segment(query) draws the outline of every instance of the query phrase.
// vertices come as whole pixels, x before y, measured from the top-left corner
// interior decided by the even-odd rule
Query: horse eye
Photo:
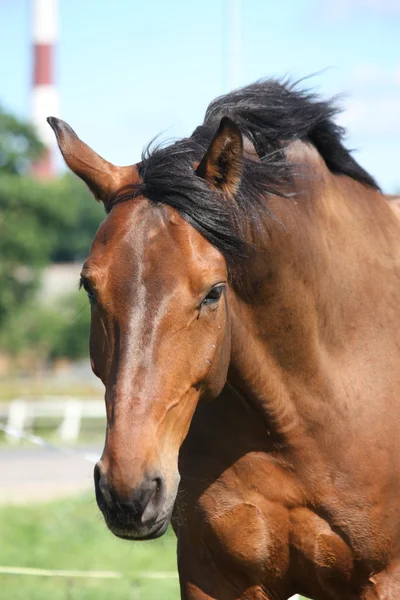
[[[212,304],[217,303],[220,298],[224,289],[224,284],[219,284],[212,288],[207,296],[205,297],[200,306]]]
[[[90,282],[85,278],[81,277],[79,285],[80,290],[82,288],[85,290],[90,301],[93,301],[95,298],[95,294]]]

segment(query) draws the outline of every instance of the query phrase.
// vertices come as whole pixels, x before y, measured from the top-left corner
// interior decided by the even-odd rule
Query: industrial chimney
[[[57,26],[58,0],[31,0],[32,4],[33,26],[33,65],[32,100],[32,120],[40,139],[45,145],[47,149],[42,159],[36,162],[33,167],[33,174],[39,178],[51,178],[55,173],[54,158],[54,135],[46,121],[47,116],[58,116],[59,106],[58,96],[54,82],[55,58],[55,45],[57,38]]]

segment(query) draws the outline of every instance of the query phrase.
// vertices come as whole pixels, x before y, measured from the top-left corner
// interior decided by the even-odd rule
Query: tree
[[[9,317],[0,330],[0,347],[10,355],[17,356],[23,353],[34,354],[35,358],[43,362],[49,359],[64,357],[74,360],[87,356],[90,321],[90,306],[84,292],[76,291],[59,299],[50,306],[41,304],[37,299],[32,298],[30,302],[26,302],[16,311],[10,311]]]
[[[0,175],[0,330],[12,311],[16,312],[33,296],[38,285],[40,271],[49,261],[52,251],[57,243],[57,232],[62,228],[63,220],[63,212],[57,204],[57,192],[58,182],[53,182],[49,184],[40,183],[29,178],[12,175]]]
[[[20,174],[25,173],[30,169],[32,162],[39,158],[44,151],[44,147],[36,135],[33,126],[6,112],[0,106],[0,173],[11,174]]]
[[[61,225],[57,230],[56,239],[51,254],[51,261],[56,262],[70,262],[84,259],[88,253],[94,236],[105,215],[103,206],[95,201],[85,184],[74,175],[67,173],[60,179],[57,189],[58,197],[53,200],[63,205],[60,210],[64,216]]]
[[[70,174],[45,182],[35,180],[26,173],[33,161],[40,156],[43,147],[30,126],[0,110],[0,348],[13,354],[28,349],[36,349],[43,357],[59,356],[64,354],[76,357],[87,348],[87,312],[75,321],[74,311],[78,313],[76,301],[68,301],[65,306],[44,307],[39,304],[36,291],[40,284],[40,272],[51,261],[64,261],[81,260],[88,254],[91,241],[104,214],[102,208],[93,199],[82,182]]]

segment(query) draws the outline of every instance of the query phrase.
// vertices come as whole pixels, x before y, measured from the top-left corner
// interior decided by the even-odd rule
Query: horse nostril
[[[98,463],[97,462],[94,468],[94,481],[96,488],[99,484],[99,483],[101,476],[100,468]]]
[[[158,477],[154,479],[155,488],[153,496],[157,502],[164,493],[164,482],[162,478]]]
[[[146,485],[145,496],[141,498],[142,502],[142,511],[141,520],[143,524],[156,520],[159,514],[165,495],[165,484],[162,477],[156,477],[148,482]]]
[[[103,511],[110,502],[111,500],[106,476],[101,470],[101,466],[98,462],[94,468],[94,479],[96,498],[99,508]]]

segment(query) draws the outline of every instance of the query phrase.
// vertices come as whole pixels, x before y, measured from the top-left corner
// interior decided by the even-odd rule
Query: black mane
[[[120,191],[109,203],[109,211],[114,204],[142,194],[154,202],[166,204],[174,208],[207,239],[224,254],[229,264],[236,258],[245,256],[247,248],[244,226],[249,223],[256,228],[263,220],[268,209],[262,198],[269,194],[282,195],[282,190],[291,180],[296,165],[289,164],[282,150],[291,142],[299,140],[312,144],[318,151],[331,171],[336,174],[346,175],[374,189],[379,189],[374,179],[357,163],[343,144],[344,130],[333,121],[339,110],[333,101],[322,101],[315,94],[298,90],[292,83],[269,80],[248,86],[216,99],[208,107],[203,125],[197,128],[191,136],[166,147],[150,145],[143,154],[138,170],[143,183]],[[236,123],[243,135],[251,140],[261,161],[245,160],[242,183],[234,201],[228,201],[194,173],[193,163],[201,160],[223,116],[228,116]]]

